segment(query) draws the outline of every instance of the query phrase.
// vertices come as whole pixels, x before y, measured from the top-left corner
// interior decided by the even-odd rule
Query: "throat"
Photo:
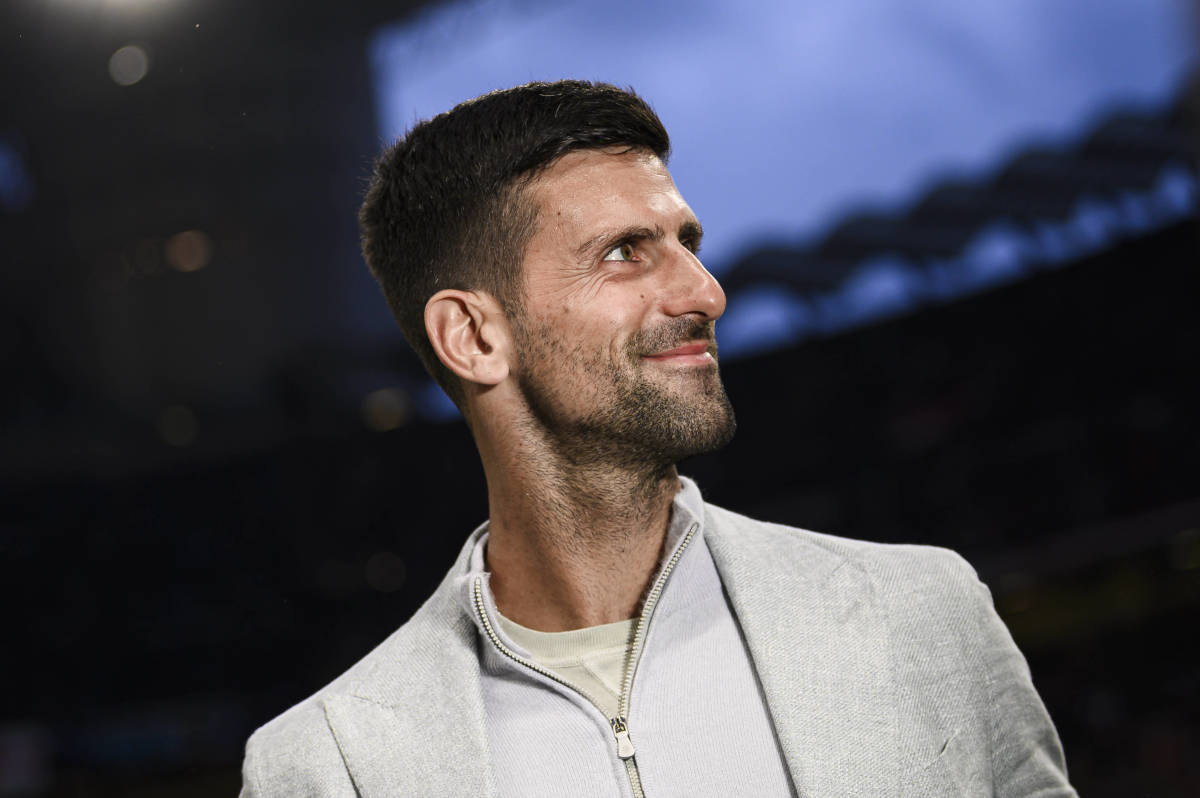
[[[680,488],[673,466],[667,479],[655,479],[653,485],[615,484],[611,477],[591,486],[561,484],[543,493],[526,489],[517,501],[492,496],[486,561],[497,606],[503,615],[521,625],[539,631],[558,632],[627,620],[636,615],[661,558],[674,497]]]

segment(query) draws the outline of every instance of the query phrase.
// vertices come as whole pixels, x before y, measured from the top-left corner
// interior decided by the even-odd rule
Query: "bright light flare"
[[[186,273],[198,271],[203,268],[209,263],[212,253],[212,240],[205,232],[198,230],[188,230],[179,233],[168,239],[165,245],[165,256],[169,265],[177,271]]]
[[[108,67],[110,75],[114,82],[122,86],[131,86],[142,80],[148,73],[150,66],[150,60],[149,55],[145,48],[139,45],[131,44],[122,47],[115,51],[109,60]]]
[[[406,391],[398,388],[383,388],[369,393],[363,399],[361,409],[363,419],[368,428],[380,432],[387,432],[403,426],[410,418],[412,411],[412,402]]]

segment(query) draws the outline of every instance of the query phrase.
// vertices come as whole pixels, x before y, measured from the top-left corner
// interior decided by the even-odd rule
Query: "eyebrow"
[[[576,250],[577,257],[584,258],[595,252],[617,246],[623,242],[647,240],[657,242],[666,238],[666,231],[660,226],[653,228],[641,226],[631,226],[624,228],[605,230],[583,242]],[[677,236],[681,240],[692,239],[697,249],[704,231],[698,220],[692,219],[681,224]]]

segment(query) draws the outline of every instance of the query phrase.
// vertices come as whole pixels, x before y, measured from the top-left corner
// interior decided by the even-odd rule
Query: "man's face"
[[[644,151],[583,150],[563,156],[531,184],[529,197],[539,205],[538,227],[527,246],[523,264],[524,308],[513,324],[518,351],[517,382],[534,418],[577,459],[623,458],[631,462],[669,463],[723,446],[732,437],[736,423],[717,370],[714,322],[725,310],[724,292],[695,256],[702,230],[660,159]]]

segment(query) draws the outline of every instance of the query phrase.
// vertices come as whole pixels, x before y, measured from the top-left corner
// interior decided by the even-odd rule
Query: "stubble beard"
[[[716,368],[690,368],[679,374],[664,373],[666,380],[655,380],[642,354],[664,350],[699,339],[712,340],[712,324],[680,318],[653,330],[632,337],[621,357],[615,359],[604,352],[586,351],[582,345],[571,348],[548,328],[518,324],[516,332],[523,359],[518,383],[534,420],[548,435],[561,457],[580,466],[611,465],[617,467],[662,469],[688,457],[719,450],[731,440],[736,429],[736,418]],[[567,411],[582,400],[593,408],[578,414]]]

